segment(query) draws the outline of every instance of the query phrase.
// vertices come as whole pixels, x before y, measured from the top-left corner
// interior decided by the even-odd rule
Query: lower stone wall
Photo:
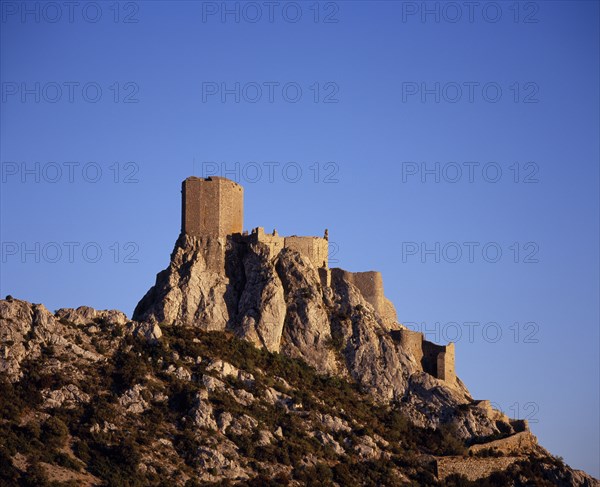
[[[527,453],[535,448],[537,444],[537,438],[527,430],[499,440],[472,446],[468,449],[471,456],[442,457],[437,460],[438,479],[443,480],[450,475],[455,474],[463,475],[472,481],[487,477],[495,471],[505,470],[512,464],[526,457]],[[485,450],[495,451],[499,456],[476,457],[476,455]]]
[[[487,477],[494,472],[505,470],[512,464],[521,459],[521,457],[488,457],[484,458],[468,457],[444,457],[437,460],[438,479],[443,480],[450,475],[455,474],[462,475],[473,481]]]
[[[492,450],[499,453],[508,454],[515,452],[523,452],[534,449],[537,444],[537,439],[530,431],[522,431],[524,432],[517,433],[509,437],[482,444],[474,445],[468,449],[475,454],[484,450]]]

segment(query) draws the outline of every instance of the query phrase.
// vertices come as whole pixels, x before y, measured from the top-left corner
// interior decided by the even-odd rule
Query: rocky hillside
[[[10,298],[0,301],[0,485],[97,485],[120,486],[173,485],[448,485],[535,485],[596,486],[600,483],[582,472],[572,470],[539,446],[523,421],[513,421],[491,408],[488,401],[474,401],[462,381],[442,381],[425,372],[419,361],[393,337],[403,327],[388,315],[380,316],[351,283],[337,276],[325,287],[315,267],[298,253],[287,248],[275,254],[265,244],[243,245],[228,238],[179,237],[168,268],[157,276],[156,284],[139,303],[131,321],[119,311],[98,311],[85,307],[49,312],[44,306]]]

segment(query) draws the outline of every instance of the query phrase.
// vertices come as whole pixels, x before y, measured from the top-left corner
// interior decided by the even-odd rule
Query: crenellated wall
[[[275,230],[270,234],[266,234],[263,227],[256,227],[247,238],[249,243],[257,243],[259,242],[268,246],[272,257],[276,257],[283,248],[288,248],[296,251],[310,260],[314,267],[318,269],[328,267],[328,241],[323,238],[309,236],[305,237],[293,236],[287,237],[279,236]]]

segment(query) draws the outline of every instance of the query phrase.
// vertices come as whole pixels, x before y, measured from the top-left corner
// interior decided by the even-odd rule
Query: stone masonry
[[[182,233],[195,237],[210,236],[226,236],[243,232],[243,188],[234,182],[222,177],[212,177],[204,179],[195,177],[189,177],[182,184]]]
[[[206,178],[188,177],[182,184],[182,234],[204,241],[205,248],[211,249],[207,264],[210,271],[219,272],[224,268],[226,245],[226,239],[235,237],[235,241],[250,245],[259,243],[268,247],[270,258],[275,259],[283,248],[293,249],[310,261],[318,271],[323,288],[331,286],[332,275],[352,284],[387,324],[394,325],[398,322],[393,304],[385,298],[381,273],[375,271],[361,272],[349,272],[342,269],[328,269],[328,231],[323,238],[310,236],[281,236],[275,231],[267,234],[262,227],[254,228],[250,234],[243,231],[243,188],[235,182],[222,177],[212,177]],[[452,343],[446,346],[438,345],[426,341],[421,333],[402,329],[392,331],[392,335],[401,346],[412,354],[420,365],[423,371],[441,380],[451,383],[456,381],[454,366],[455,351]]]
[[[441,380],[451,383],[456,382],[455,363],[455,348],[453,342],[445,346],[435,344],[425,340],[422,333],[404,329],[392,331],[392,336],[400,345],[405,350],[409,351],[410,353],[421,366],[423,371]]]

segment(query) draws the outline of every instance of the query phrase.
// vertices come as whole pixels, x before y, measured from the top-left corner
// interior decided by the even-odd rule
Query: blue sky
[[[69,9],[53,2],[1,2],[1,24],[1,271],[0,293],[43,303],[50,309],[83,305],[120,309],[129,314],[167,262],[180,228],[180,183],[186,176],[216,173],[237,179],[245,188],[245,227],[277,228],[281,234],[321,234],[328,227],[338,266],[351,270],[382,270],[387,294],[396,305],[400,320],[440,341],[456,340],[458,372],[476,398],[488,398],[510,415],[528,419],[541,444],[576,467],[599,476],[599,93],[599,11],[598,2],[487,2],[471,11],[461,2],[411,2],[281,2],[272,12],[261,2],[223,2],[89,2]]]

